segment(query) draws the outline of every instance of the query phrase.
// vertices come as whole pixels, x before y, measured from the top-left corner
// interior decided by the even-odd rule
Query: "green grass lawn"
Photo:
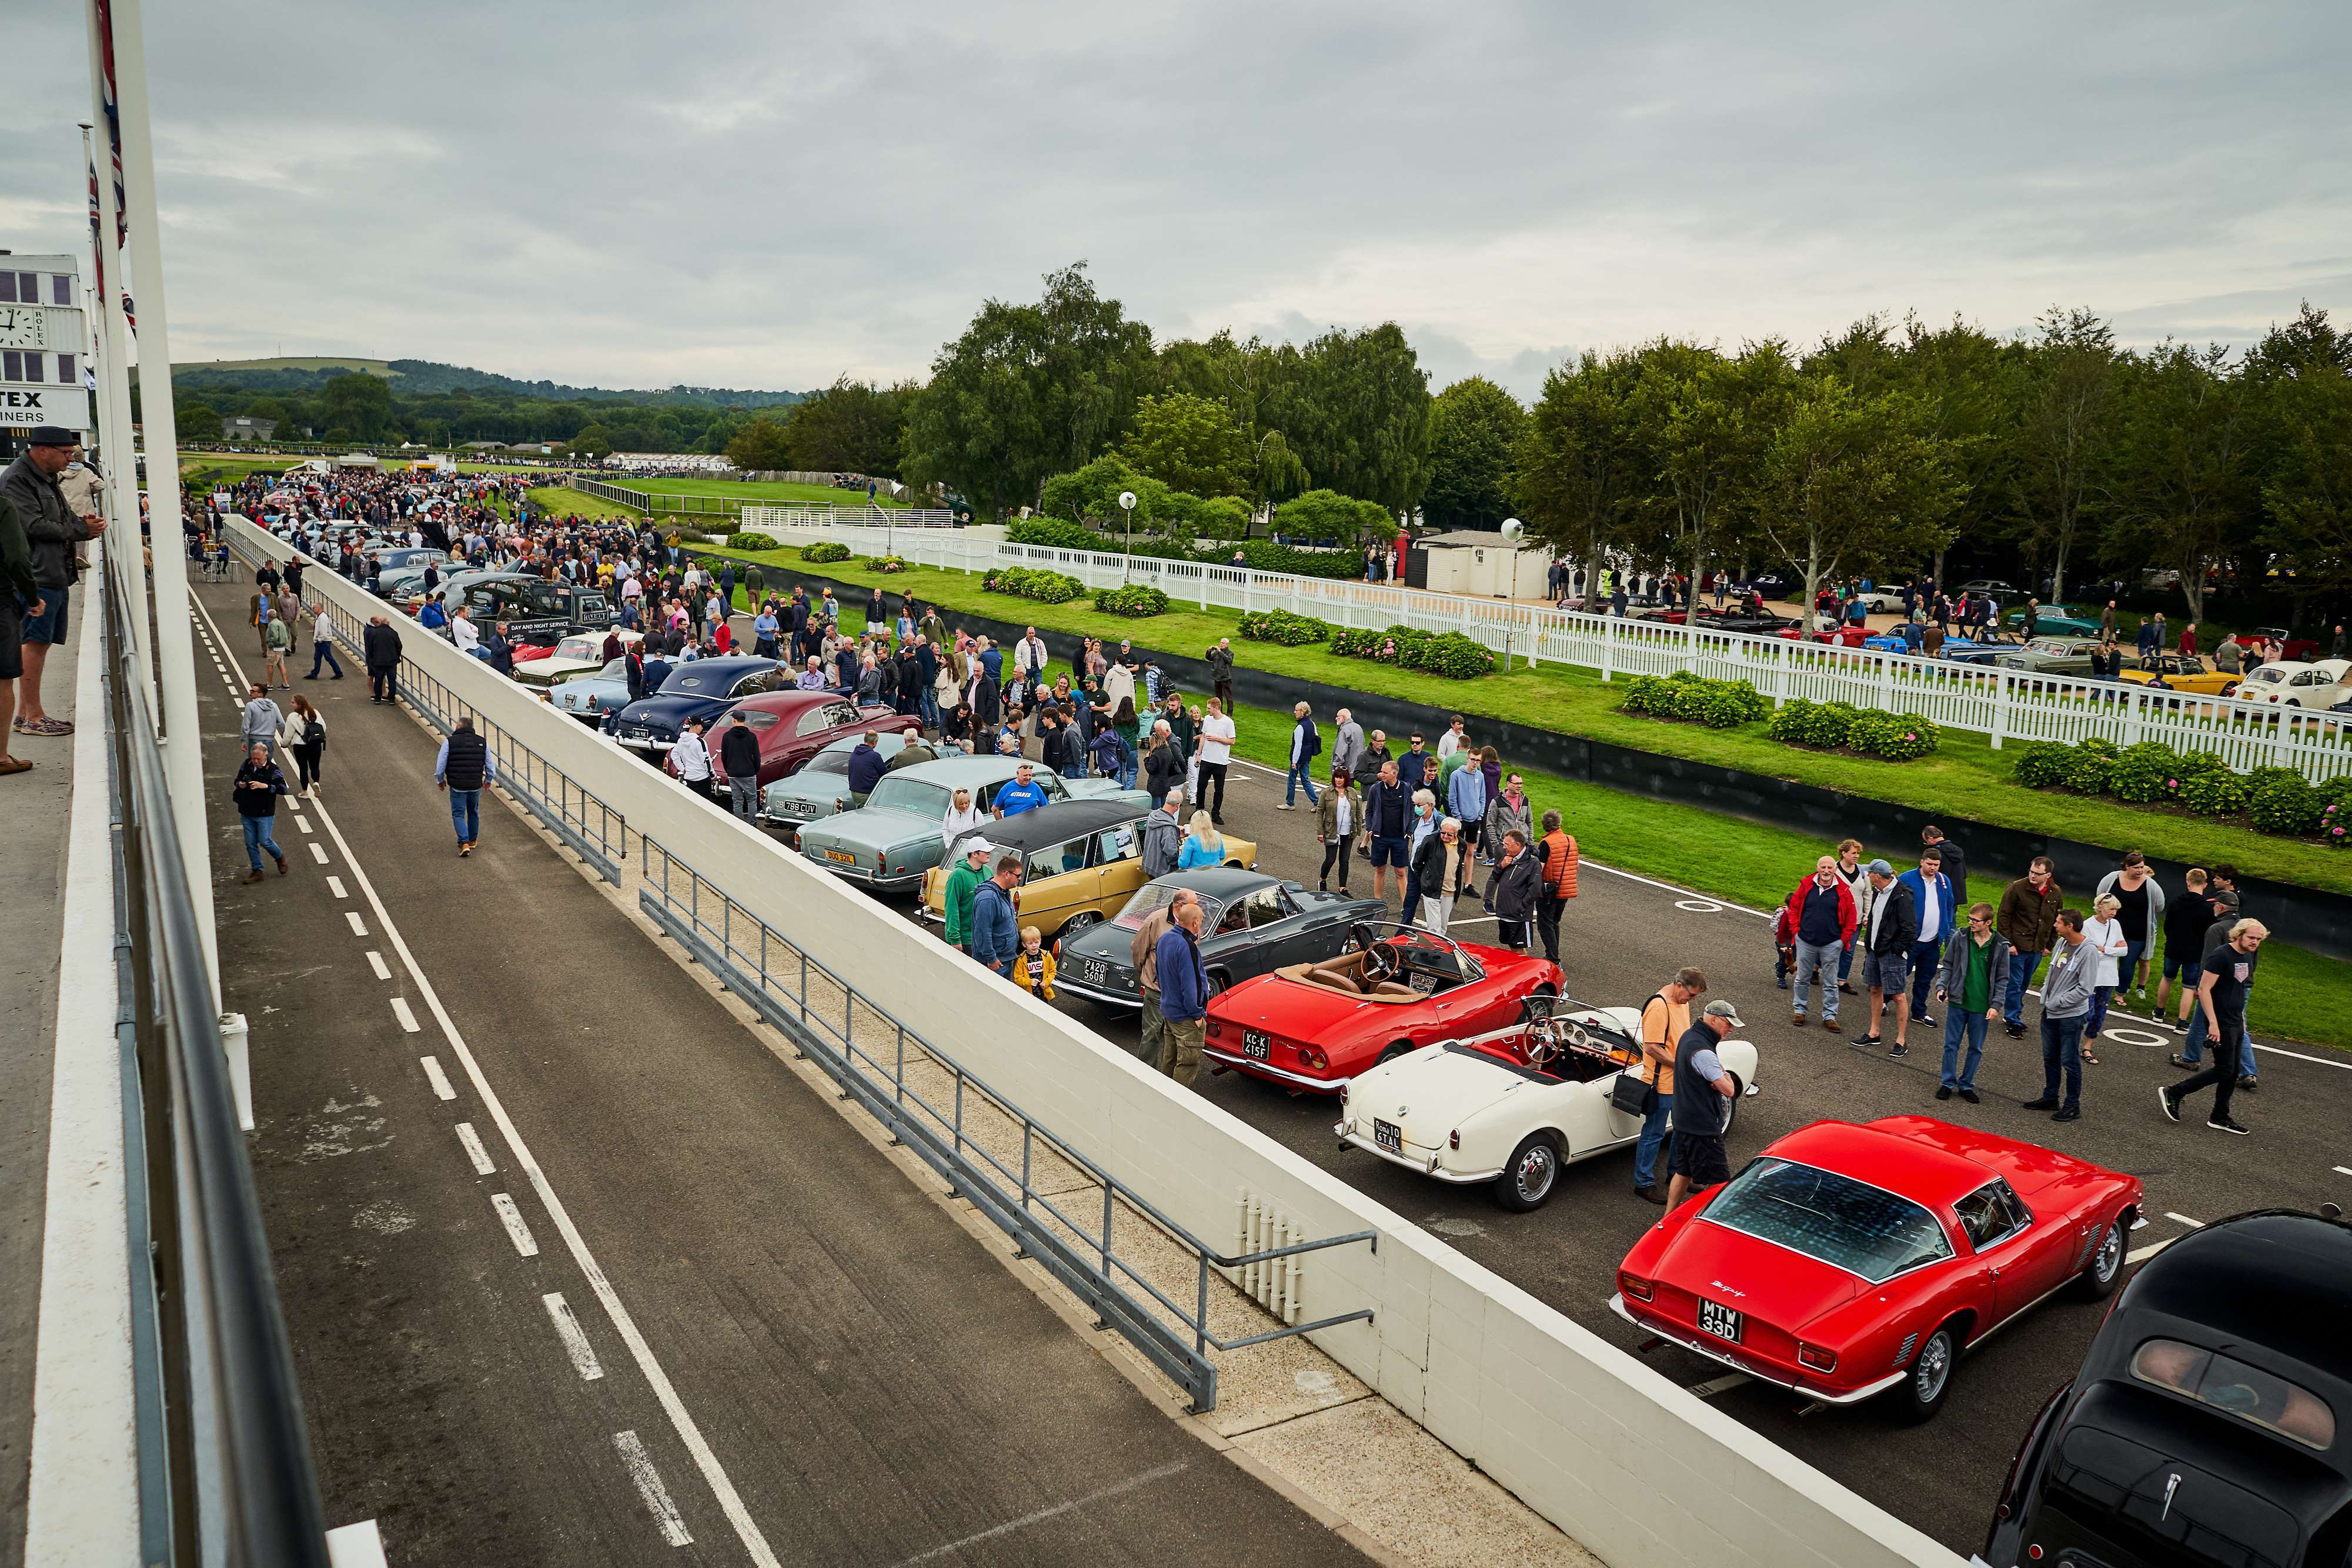
[[[817,485],[761,481],[733,481],[714,477],[670,478],[639,478],[624,475],[594,476],[616,486],[656,494],[716,497],[754,505],[792,505],[865,507],[866,499],[862,488],[855,491]],[[878,494],[876,503],[887,507],[903,507],[907,503]]]
[[[1781,904],[1821,853],[1835,846],[1808,834],[1520,768],[1538,821],[1545,810],[1558,809],[1583,854],[1608,865],[1766,912]],[[2250,993],[2250,1028],[2257,1039],[2288,1039],[2309,1044],[2352,1050],[2352,965],[2273,941],[2263,950],[2263,983]],[[1237,756],[1279,770],[1287,768],[1292,718],[1288,713],[1236,704]],[[1999,905],[2006,878],[1970,874],[1970,898]],[[1916,862],[1916,844],[1867,846],[1905,869]],[[1755,935],[1757,965],[1768,972],[1773,958],[1769,925],[1759,919]],[[862,625],[863,607],[844,603],[845,628]],[[1609,880],[1603,873],[1587,873],[1588,888],[1602,893]],[[993,614],[999,620],[1024,620],[1018,612]],[[889,580],[897,592],[906,573]],[[751,607],[739,587],[738,605]],[[1156,629],[1169,617],[1146,622]]]
[[[532,506],[558,516],[574,515],[591,518],[617,518],[638,524],[645,521],[644,515],[625,506],[592,494],[566,487],[547,486],[530,489],[525,497]]]
[[[1602,682],[1596,672],[1551,664],[1458,683],[1331,653],[1319,647],[1291,648],[1239,639],[1234,611],[1182,608],[1140,622],[1094,612],[1083,600],[1055,606],[982,591],[979,575],[919,567],[886,579],[850,561],[805,567],[795,546],[747,556],[841,581],[879,586],[994,619],[1108,638],[1133,637],[1177,651],[1204,649],[1221,637],[1234,637],[1237,664],[1474,716],[1484,714],[1565,733],[1906,804],[1919,810],[2192,863],[2234,862],[2246,874],[2339,893],[2352,893],[2352,857],[2231,825],[2020,787],[2011,778],[2018,749],[1994,750],[1984,737],[1948,727],[1938,753],[1907,764],[1811,752],[1769,740],[1759,725],[1721,731],[1615,712],[1624,686]]]

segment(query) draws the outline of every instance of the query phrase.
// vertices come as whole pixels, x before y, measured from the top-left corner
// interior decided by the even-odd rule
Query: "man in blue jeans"
[[[1941,1102],[1956,1095],[1971,1104],[1980,1103],[1974,1085],[1990,1016],[2001,1009],[2011,972],[2009,945],[1993,928],[1993,906],[1980,902],[1969,906],[1965,925],[1954,933],[1944,953],[1937,994],[1948,1005],[1940,1080],[1935,1097]],[[1960,1059],[1963,1040],[1966,1043],[1965,1062]]]
[[[1641,1036],[1643,1058],[1638,1072],[1650,1090],[1635,1153],[1634,1194],[1654,1204],[1664,1205],[1666,1196],[1655,1186],[1656,1165],[1662,1147],[1667,1146],[1674,1091],[1675,1052],[1680,1040],[1690,1025],[1690,1004],[1707,988],[1702,970],[1686,967],[1649,1000],[1643,1011]]]
[[[478,839],[481,789],[495,781],[495,764],[483,737],[474,729],[470,716],[460,716],[437,752],[435,771],[436,789],[447,790],[460,858],[469,856]]]
[[[2053,1112],[2052,1120],[2068,1123],[2080,1117],[2081,1064],[2080,1049],[2098,972],[2099,956],[2083,937],[2084,916],[2077,911],[2066,908],[2057,915],[2049,976],[2043,986],[2041,1025],[2045,1076],[2042,1095],[2021,1106],[2022,1110]],[[2064,1098],[2059,1099],[2061,1068],[2064,1075]]]
[[[1937,1022],[1927,1008],[1943,951],[1955,934],[1957,898],[1951,881],[1941,873],[1941,851],[1931,846],[1922,851],[1917,869],[1904,873],[1897,881],[1910,890],[1918,923],[1918,934],[1912,949],[1912,1022],[1932,1028]]]
[[[2222,887],[2224,901],[2215,900],[2210,906],[2214,916],[2204,935],[2202,949],[2208,954],[2229,944],[2232,929],[2243,917],[2233,885]],[[2174,1065],[2194,1069],[2201,1066],[2204,1046],[2211,1035],[2204,1009],[2199,1004],[2189,1020],[2185,1050],[2170,1059]],[[2244,1030],[2242,1009],[2237,1033],[2239,1052],[2235,1090],[2249,1091],[2257,1089],[2257,1063],[2252,1042]],[[2193,998],[2197,994],[2184,977],[2188,996]],[[2198,984],[2202,984],[2201,964],[2198,970]],[[2251,989],[2251,973],[2244,983]],[[2216,1044],[2217,1062],[2221,1046]]]
[[[1286,782],[1286,799],[1278,810],[1292,810],[1298,788],[1304,786],[1310,809],[1318,805],[1318,796],[1309,771],[1312,759],[1323,750],[1319,729],[1312,716],[1309,705],[1302,701],[1296,704],[1294,708],[1295,725],[1288,772]]]
[[[1995,927],[2011,947],[2011,967],[2004,1014],[2005,1028],[2012,1040],[2023,1037],[2022,1009],[2042,954],[2051,949],[2057,914],[2063,904],[2063,893],[2054,880],[2053,861],[2046,854],[2033,858],[2027,876],[2014,880],[2005,891],[1996,915]]]

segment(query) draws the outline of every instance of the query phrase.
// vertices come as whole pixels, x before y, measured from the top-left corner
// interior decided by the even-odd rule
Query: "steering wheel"
[[[1363,949],[1365,956],[1363,968],[1368,982],[1376,984],[1394,979],[1398,972],[1397,956],[1388,943],[1376,941],[1367,944]]]
[[[1529,1067],[1543,1069],[1561,1052],[1562,1043],[1557,1035],[1555,1022],[1547,1015],[1531,1020],[1528,1027],[1525,1054]]]

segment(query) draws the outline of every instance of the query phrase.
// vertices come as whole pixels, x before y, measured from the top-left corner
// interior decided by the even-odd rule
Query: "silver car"
[[[1017,767],[1028,766],[1049,802],[1073,799],[1113,798],[1132,800],[1148,810],[1152,803],[1148,790],[1121,790],[1115,780],[1097,779],[1063,779],[1041,766],[1014,758],[956,756],[886,773],[862,808],[838,813],[800,831],[801,853],[824,870],[878,889],[911,889],[920,885],[925,873],[939,862],[943,851],[941,826],[956,789],[968,789],[976,808],[991,810],[998,789],[1013,779]]]

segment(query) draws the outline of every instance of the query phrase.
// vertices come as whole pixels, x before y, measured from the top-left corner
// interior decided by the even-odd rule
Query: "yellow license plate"
[[[827,850],[824,854],[829,861],[846,864],[855,862],[854,853],[835,850]]]

